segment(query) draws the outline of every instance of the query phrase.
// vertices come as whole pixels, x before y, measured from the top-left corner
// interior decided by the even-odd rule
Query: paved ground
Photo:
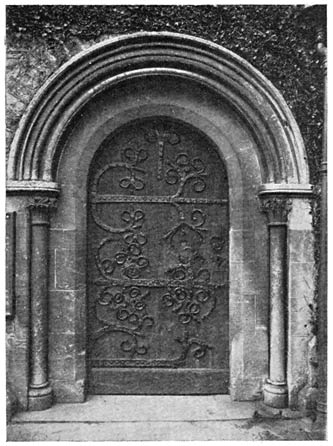
[[[156,441],[177,440],[217,440],[321,440],[320,435],[311,431],[311,421],[292,411],[266,411],[260,403],[249,403],[231,402],[229,396],[216,395],[212,396],[92,396],[83,404],[59,404],[46,411],[40,412],[21,413],[16,415],[7,429],[7,441],[57,441],[61,440],[74,441],[126,441],[152,440]]]

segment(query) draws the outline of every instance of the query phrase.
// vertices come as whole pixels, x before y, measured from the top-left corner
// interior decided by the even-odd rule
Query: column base
[[[28,395],[28,411],[38,411],[45,410],[51,407],[53,400],[52,389],[48,383],[45,387],[30,387]]]
[[[288,392],[287,385],[284,383],[278,384],[274,384],[268,381],[267,381],[263,387],[264,403],[270,407],[279,408],[284,408],[288,407]]]

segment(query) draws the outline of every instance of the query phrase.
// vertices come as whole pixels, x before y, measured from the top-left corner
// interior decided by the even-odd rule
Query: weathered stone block
[[[296,230],[289,230],[289,254],[291,262],[298,262],[305,263],[314,261],[313,250],[313,236],[312,232],[308,231]]]
[[[306,199],[302,200],[303,199],[294,199],[291,212],[289,216],[289,230],[312,231],[312,219],[310,201]]]
[[[230,277],[230,293],[233,294],[237,294],[241,293],[242,289],[242,274],[244,266],[241,262],[231,262],[230,265],[229,275]]]
[[[269,265],[268,262],[262,260],[269,258],[268,257],[269,253],[269,249],[268,232],[266,222],[265,223],[261,219],[257,219],[256,224],[254,231],[254,238],[253,242],[255,247],[255,253],[256,259],[260,261],[260,271],[261,275],[267,277]],[[261,217],[265,217],[262,214]]]
[[[245,377],[239,378],[239,377],[232,381],[230,388],[230,395],[233,400],[240,401],[254,401],[262,399],[262,389],[264,381],[263,377],[243,378]]]
[[[242,288],[244,291],[244,293],[251,293],[255,294],[261,291],[266,289],[267,277],[264,276],[261,271],[258,267],[258,263],[254,261],[249,261],[244,264],[242,279]]]
[[[60,290],[71,290],[75,289],[76,277],[75,278],[76,273],[75,262],[76,264],[75,254],[75,250],[72,248],[63,248],[57,249],[56,247],[55,252],[55,272],[54,283],[55,289]]]
[[[233,228],[230,232],[230,250],[233,256],[233,260],[236,262],[251,261],[255,260],[256,253],[256,249],[254,235],[253,231],[241,230],[233,230]]]
[[[85,348],[78,348],[80,347],[78,341],[77,344],[77,350],[75,356],[75,379],[76,381],[85,380],[87,376],[87,362],[86,364],[87,358],[87,353]]]
[[[232,229],[230,231],[230,250],[233,254],[233,258],[234,262],[242,262],[243,258],[243,230],[237,229],[238,230]]]
[[[49,367],[50,377],[53,379],[60,379],[64,380],[66,379],[70,380],[74,379],[75,373],[75,352],[76,354],[75,336],[74,334],[66,333],[54,333],[50,336],[49,347]]]
[[[81,349],[85,348],[86,342],[87,316],[86,312],[87,308],[86,301],[87,303],[86,289],[76,290],[74,294],[75,318],[75,332],[77,335],[77,348]]]
[[[51,333],[58,332],[58,333],[73,332],[75,331],[75,322],[76,318],[75,309],[76,291],[64,291],[54,290],[49,292],[49,329]]]
[[[262,291],[261,292],[256,294],[255,307],[255,324],[256,328],[261,330],[264,329],[268,329],[269,321],[269,303],[267,298],[268,294],[268,285],[267,288],[267,292],[266,290]]]
[[[85,396],[86,392],[85,387],[85,381],[81,380],[64,381],[56,379],[52,379],[52,384],[55,402],[68,403],[81,403],[85,401]]]
[[[229,312],[230,316],[229,323],[229,333],[230,339],[234,339],[232,338],[237,334],[241,332],[242,328],[242,305],[241,296],[237,296],[230,299],[229,306]]]
[[[235,386],[236,389],[237,384],[243,380],[244,376],[243,370],[244,370],[243,364],[244,348],[243,344],[244,342],[244,336],[241,331],[230,338],[230,393]]]
[[[289,404],[292,406],[298,405],[297,404],[298,393],[304,388],[307,383],[308,379],[308,351],[309,337],[290,336],[288,341],[289,345],[288,359],[287,363],[288,365],[287,376],[288,380],[289,400]]]
[[[256,330],[254,336],[244,336],[244,374],[247,378],[251,377],[266,376],[268,373],[268,363],[269,357],[268,338],[268,334],[267,330]]]
[[[251,336],[251,339],[253,333],[255,329],[256,311],[255,303],[256,299],[256,295],[245,294],[244,296],[243,294],[242,307],[242,329],[246,336]]]
[[[241,158],[242,170],[245,181],[246,178],[246,183],[250,184],[254,186],[261,184],[262,180],[259,163],[258,158],[254,156],[253,147],[252,145],[244,148],[241,152],[242,157]]]
[[[314,314],[309,305],[312,302],[308,300],[306,296],[300,296],[296,298],[291,298],[289,302],[289,325],[292,336],[308,336],[313,328],[312,324],[313,322]]]
[[[50,243],[52,247],[56,248],[67,247],[72,246],[75,241],[77,231],[73,229],[61,228],[55,228],[53,227],[50,231]],[[51,224],[52,226],[52,221]]]
[[[313,263],[307,263],[291,263],[289,271],[290,283],[290,292],[289,294],[291,298],[303,299],[308,301],[312,299],[313,294],[314,272],[314,267]]]

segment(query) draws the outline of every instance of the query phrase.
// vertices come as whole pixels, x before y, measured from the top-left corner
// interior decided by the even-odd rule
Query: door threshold
[[[7,441],[186,441],[203,441],[212,440],[216,441],[271,440],[309,440],[304,419],[264,418],[258,416],[256,410],[260,402],[235,402],[227,395],[191,396],[160,396],[96,395],[88,397],[84,403],[56,404],[48,410],[37,412],[26,412],[16,414],[7,428]]]
[[[112,422],[161,421],[202,421],[247,419],[253,416],[255,409],[255,402],[240,402],[232,401],[229,395],[133,395],[89,395],[86,401],[82,403],[59,403],[47,410],[32,412],[22,412],[15,415],[12,419],[12,423],[37,422],[56,422],[60,423],[75,422]]]

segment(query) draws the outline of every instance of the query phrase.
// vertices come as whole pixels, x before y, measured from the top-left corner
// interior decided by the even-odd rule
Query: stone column
[[[31,319],[30,323],[31,329],[30,360],[30,379],[28,397],[28,410],[43,410],[49,408],[52,403],[52,391],[48,379],[48,260],[49,216],[50,209],[55,207],[56,199],[45,197],[35,197],[30,207],[31,217]]]
[[[287,228],[288,214],[291,208],[291,200],[281,197],[270,197],[262,199],[262,210],[268,215],[269,248],[270,306],[270,330],[269,334],[270,342],[270,352],[269,377],[264,387],[264,403],[272,407],[281,408],[287,407],[288,403],[288,392],[286,378],[286,360],[287,356],[286,345],[287,298]]]

